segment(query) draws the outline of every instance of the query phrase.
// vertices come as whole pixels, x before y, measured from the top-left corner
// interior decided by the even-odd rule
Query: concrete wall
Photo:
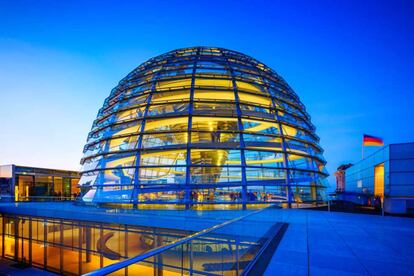
[[[414,197],[414,143],[405,143],[403,144],[394,144],[390,145],[390,160],[389,175],[391,186],[390,184],[389,196],[396,197]]]

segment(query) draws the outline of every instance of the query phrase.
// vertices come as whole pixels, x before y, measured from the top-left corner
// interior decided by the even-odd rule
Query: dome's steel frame
[[[89,194],[90,201],[100,203],[157,203],[184,204],[187,208],[194,204],[214,204],[218,203],[233,204],[268,203],[275,200],[269,198],[279,193],[274,191],[269,197],[266,188],[280,192],[278,201],[290,204],[294,202],[319,202],[323,201],[324,179],[327,175],[319,141],[305,108],[295,93],[279,75],[261,62],[238,52],[212,47],[195,47],[175,50],[149,60],[135,69],[114,88],[100,110],[89,135],[81,162],[82,166],[80,184],[87,197],[90,188],[95,192]],[[188,122],[174,125],[185,129],[162,128],[162,123],[174,119],[178,121],[183,118]],[[213,195],[216,189],[228,197],[225,191],[232,193],[231,200],[219,200]],[[156,147],[149,147],[151,136],[155,139],[159,136],[165,142]],[[156,197],[159,193],[170,194],[176,191],[176,198],[164,200]],[[181,144],[168,144],[168,140],[181,139]],[[240,153],[240,158],[230,159],[231,152]],[[146,194],[156,195],[151,199],[139,198]],[[223,169],[234,169],[234,173],[223,174]],[[157,184],[157,177],[149,181],[154,174],[162,176]],[[194,97],[196,93],[205,93],[205,97]],[[195,197],[201,189],[202,201]],[[158,164],[152,164],[145,160],[158,160]],[[230,137],[228,141],[222,142],[220,137]],[[191,152],[199,154],[200,158],[192,157]],[[180,99],[177,93],[188,94]],[[246,161],[246,154],[255,156]],[[170,172],[177,173],[173,178],[169,176]],[[203,184],[198,181],[212,178]],[[210,138],[211,142],[199,142]],[[196,175],[196,169],[204,173]],[[175,111],[162,113],[168,109]],[[262,186],[262,190],[253,190]],[[205,129],[210,124],[210,131]],[[195,109],[204,105],[203,109]],[[172,157],[166,158],[170,152]],[[182,85],[174,87],[176,83]]]

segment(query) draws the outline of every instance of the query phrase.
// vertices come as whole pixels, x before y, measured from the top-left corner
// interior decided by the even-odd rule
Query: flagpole
[[[364,158],[364,143],[362,143],[362,161]]]
[[[364,134],[363,136],[362,149],[362,161],[364,158]]]

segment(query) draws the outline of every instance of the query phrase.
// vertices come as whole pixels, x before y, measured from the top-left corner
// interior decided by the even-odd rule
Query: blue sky
[[[414,141],[413,75],[414,53],[414,1],[182,1],[2,1],[0,5],[0,164],[11,163],[69,169],[78,169],[86,136],[99,109],[112,88],[129,72],[147,59],[176,48],[200,45],[224,47],[251,55],[274,69],[287,80],[307,107],[321,139],[330,174],[342,163],[358,161],[361,157],[362,133],[383,137],[386,143],[409,142]]]

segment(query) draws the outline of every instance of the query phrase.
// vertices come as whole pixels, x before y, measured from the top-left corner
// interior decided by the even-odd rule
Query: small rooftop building
[[[345,182],[345,188],[346,192],[353,192],[370,194],[384,198],[384,208],[386,212],[393,213],[414,213],[414,143],[401,143],[399,144],[391,144],[383,147],[379,150],[345,170],[346,175]]]
[[[2,201],[21,201],[44,200],[51,197],[58,199],[73,199],[74,195],[79,193],[79,189],[78,185],[79,179],[79,173],[75,171],[30,167],[11,164],[12,165],[0,165],[0,197]]]

